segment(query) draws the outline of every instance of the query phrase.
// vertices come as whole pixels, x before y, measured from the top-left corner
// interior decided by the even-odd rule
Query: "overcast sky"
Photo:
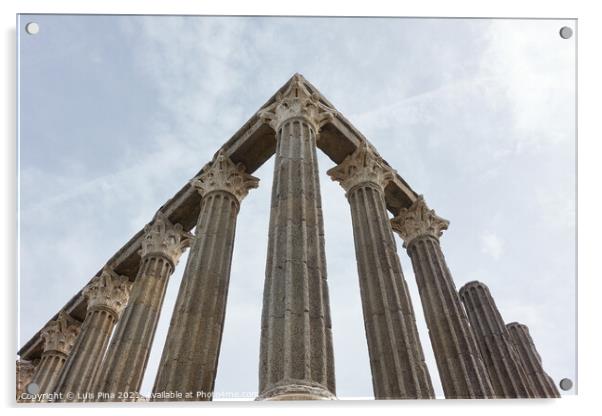
[[[54,315],[132,235],[150,221],[157,209],[209,160],[217,149],[296,71],[302,74],[375,145],[381,154],[439,215],[452,222],[440,241],[457,288],[474,279],[487,283],[506,322],[518,321],[528,325],[546,369],[556,382],[565,377],[575,379],[575,37],[564,41],[557,32],[564,24],[575,28],[575,21],[543,20],[380,19],[63,16],[23,16],[19,22],[20,102],[20,346]],[[262,180],[243,202],[239,213],[225,326],[215,392],[255,393],[258,386],[259,334],[273,165],[273,158],[253,174]],[[324,173],[334,164],[319,153],[338,397],[373,397],[362,314],[349,208],[342,189]],[[150,393],[186,259],[185,254],[170,281],[142,392]],[[442,392],[409,259],[397,238],[398,251],[414,303],[422,343],[438,397]],[[41,30],[33,37],[22,30],[28,21],[38,21]]]

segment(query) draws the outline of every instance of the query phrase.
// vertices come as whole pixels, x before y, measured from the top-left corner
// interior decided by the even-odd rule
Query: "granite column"
[[[362,142],[358,148],[339,165],[328,172],[332,179],[340,182],[350,204],[363,313],[371,366],[374,395],[376,399],[427,399],[434,398],[433,388],[416,327],[415,316],[409,292],[402,270],[388,216],[384,196],[384,189],[387,183],[394,178],[395,173],[366,142]]]
[[[501,315],[487,286],[481,282],[473,281],[463,286],[459,291],[460,297],[463,302],[485,365],[488,371],[496,398],[527,398],[533,396],[528,378],[516,350],[513,345]]]
[[[410,208],[403,208],[391,222],[393,228],[402,238],[411,259],[421,299],[426,321],[444,392],[446,398],[493,398],[493,390],[467,317],[462,305],[451,274],[446,264],[439,242],[443,230],[447,229],[449,222],[437,216],[433,210],[429,209],[420,195]]]
[[[335,398],[334,365],[324,242],[324,235],[316,149],[316,142],[320,126],[334,114],[334,110],[323,103],[316,95],[309,92],[300,75],[296,74],[286,90],[277,94],[275,102],[259,112],[259,116],[275,130],[277,138],[272,194],[265,283],[264,288],[260,347],[259,400],[314,400]]]
[[[95,277],[84,289],[82,294],[87,300],[87,313],[76,341],[63,369],[55,390],[63,396],[62,401],[75,401],[94,400],[93,384],[107,347],[115,325],[123,309],[127,303],[131,284],[126,276],[120,276],[106,266],[99,276]]]
[[[130,299],[116,328],[94,388],[100,401],[136,401],[140,399],[139,392],[159,319],[168,282],[182,253],[190,244],[191,235],[184,231],[180,224],[172,224],[160,210],[155,216],[151,224],[146,225],[140,251],[141,261],[136,279],[131,290]]]
[[[536,348],[527,326],[518,322],[508,323],[507,327],[512,341],[523,364],[533,390],[534,397],[539,398],[559,398],[560,394],[553,380],[543,369],[541,357]]]
[[[192,183],[202,197],[200,212],[197,223],[194,242],[191,249],[174,309],[158,372],[155,381],[152,401],[172,400],[203,401],[212,399],[224,323],[237,216],[241,202],[250,189],[258,187],[258,179],[246,173],[244,165],[233,163],[221,150],[214,159]],[[172,395],[180,393],[183,397],[174,399]]]

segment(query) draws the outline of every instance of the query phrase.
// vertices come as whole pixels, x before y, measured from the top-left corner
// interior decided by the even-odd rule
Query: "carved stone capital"
[[[139,253],[142,258],[151,255],[157,255],[162,256],[170,260],[174,267],[178,262],[185,249],[190,246],[193,237],[191,233],[184,231],[181,224],[173,224],[168,220],[167,216],[160,211],[158,211],[155,216],[153,222],[144,226],[144,236]]]
[[[49,351],[57,351],[62,353],[68,355],[80,330],[80,323],[71,317],[64,311],[60,311],[57,319],[47,324],[41,331],[41,335],[44,340],[44,352]]]
[[[338,181],[345,190],[347,192],[357,185],[370,182],[380,186],[384,191],[385,185],[395,178],[395,171],[383,161],[383,160],[367,142],[362,141],[359,146],[352,154],[348,156],[337,166],[329,170],[327,173],[333,181]]]
[[[223,191],[228,192],[235,196],[240,203],[248,193],[250,189],[258,187],[259,179],[245,172],[245,166],[241,163],[235,164],[221,149],[215,158],[204,171],[202,174],[192,180],[191,183],[198,191],[203,196],[213,191]]]
[[[88,306],[88,310],[95,308],[101,308],[109,310],[118,318],[127,304],[131,287],[131,283],[127,276],[121,276],[116,273],[109,267],[105,267],[102,271],[100,276],[96,276],[92,280],[83,290],[82,294],[87,298]]]
[[[394,231],[396,231],[404,241],[404,247],[407,247],[416,237],[425,236],[431,236],[437,239],[442,235],[442,231],[447,229],[449,225],[449,221],[442,218],[436,215],[435,211],[428,208],[421,194],[410,208],[401,209],[399,213],[395,218],[391,219],[391,225]]]
[[[317,93],[310,93],[304,84],[304,78],[299,74],[295,74],[286,90],[277,94],[275,102],[258,112],[259,118],[270,125],[277,132],[284,121],[294,118],[300,118],[305,120],[312,125],[316,133],[323,124],[335,117],[337,113],[336,110],[321,102]]]

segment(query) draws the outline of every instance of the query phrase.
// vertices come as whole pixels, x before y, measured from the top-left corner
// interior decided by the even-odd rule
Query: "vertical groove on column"
[[[530,381],[534,396],[538,398],[559,398],[560,394],[551,377],[547,374],[543,368],[541,358],[536,348],[527,326],[516,322],[507,324],[507,328],[514,346],[523,364],[525,370]]]
[[[348,195],[351,208],[357,258],[365,326],[371,360],[375,398],[380,399],[419,398],[434,398],[434,393],[418,335],[413,308],[406,283],[401,268],[381,191],[376,185],[365,184],[351,189]]]
[[[81,332],[77,339],[72,351],[62,371],[60,379],[57,384],[56,391],[65,394],[72,393],[75,397],[64,400],[73,401],[84,401],[82,395],[93,391],[93,384],[102,359],[107,347],[116,319],[114,315],[102,309],[95,309],[88,312],[86,317],[82,326]]]
[[[61,371],[67,359],[67,355],[61,352],[53,350],[43,352],[32,381],[39,386],[39,394],[48,394],[53,393]]]
[[[179,400],[211,400],[218,362],[228,289],[238,207],[238,202],[235,196],[226,191],[215,191],[208,194],[203,198],[201,211],[197,225],[196,236],[186,267],[174,309],[153,392],[160,395],[165,392],[192,392],[194,397],[185,397]],[[152,400],[175,399],[156,397]]]
[[[493,390],[469,324],[437,240],[429,235],[413,239],[407,248],[412,261],[432,344],[446,398],[489,398],[493,396]]]
[[[173,270],[172,266],[164,257],[151,255],[142,259],[136,280],[133,286],[129,302],[116,328],[97,378],[94,389],[97,393],[113,395],[99,398],[100,401],[106,401],[119,400],[118,394],[129,393],[137,393],[140,389],[158,322],[169,277]],[[129,397],[130,401],[136,397]]]
[[[485,365],[487,369],[496,397],[503,398],[523,398],[532,397],[531,387],[524,368],[513,345],[500,313],[496,306],[488,288],[482,282],[468,282],[459,292],[460,297],[464,304]]]
[[[270,221],[268,253],[264,291],[260,355],[260,399],[277,398],[282,395],[310,397],[315,396],[331,397],[335,392],[331,332],[324,251],[324,237],[314,130],[304,119],[294,118],[282,123],[278,133]]]

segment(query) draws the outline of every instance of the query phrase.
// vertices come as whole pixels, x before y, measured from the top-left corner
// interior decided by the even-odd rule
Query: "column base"
[[[300,384],[289,384],[285,385],[281,385],[273,388],[259,395],[255,400],[258,401],[287,401],[310,400],[337,400],[336,396],[326,389],[322,387],[317,387]]]

